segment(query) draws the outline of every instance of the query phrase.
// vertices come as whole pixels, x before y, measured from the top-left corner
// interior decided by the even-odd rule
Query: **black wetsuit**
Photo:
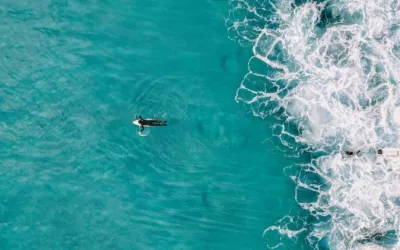
[[[144,119],[140,116],[138,116],[139,120],[139,124],[141,125],[141,129],[140,131],[141,133],[144,129],[144,126],[167,126],[167,121],[155,120],[148,120]]]

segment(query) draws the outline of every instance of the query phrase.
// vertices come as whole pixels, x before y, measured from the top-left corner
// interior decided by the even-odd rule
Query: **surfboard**
[[[400,148],[382,148],[381,151],[382,149],[382,154],[378,154],[380,155],[387,156],[400,156]]]
[[[140,127],[142,125],[138,122],[141,120],[135,120],[134,119],[133,124]],[[145,125],[143,126],[145,127],[149,127],[151,126]],[[155,120],[153,119],[145,119],[148,120]]]

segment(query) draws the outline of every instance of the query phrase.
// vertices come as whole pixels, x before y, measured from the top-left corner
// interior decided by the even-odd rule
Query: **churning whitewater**
[[[278,1],[250,0],[231,0],[231,9],[227,23],[229,36],[243,45],[252,45],[253,55],[248,63],[248,72],[244,77],[237,91],[236,100],[250,105],[254,115],[262,117],[273,116],[282,119],[283,123],[273,128],[283,145],[291,148],[296,153],[307,151],[317,153],[318,157],[306,165],[286,167],[285,172],[296,184],[296,200],[313,218],[313,224],[301,227],[300,219],[289,215],[265,230],[264,235],[267,246],[272,249],[287,248],[282,242],[268,242],[269,235],[278,233],[282,239],[289,238],[296,242],[302,236],[313,249],[400,249],[399,235],[400,229],[400,158],[377,156],[376,149],[387,147],[399,147],[400,111],[399,86],[400,76],[400,2],[396,0],[362,0],[306,1],[286,0]],[[342,151],[361,151],[360,155],[349,158],[343,156]],[[294,123],[297,129],[291,129]]]

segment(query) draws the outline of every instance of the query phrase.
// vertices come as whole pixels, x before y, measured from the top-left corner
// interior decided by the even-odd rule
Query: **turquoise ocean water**
[[[282,145],[272,135],[271,124],[276,120],[255,118],[246,106],[235,102],[236,91],[247,69],[247,63],[251,55],[251,47],[242,47],[236,42],[228,39],[225,23],[230,7],[226,1],[209,0],[189,1],[166,0],[162,1],[99,1],[59,0],[12,1],[6,0],[0,3],[1,24],[0,87],[0,195],[0,249],[265,249],[264,230],[288,214],[296,214],[299,209],[294,199],[294,183],[283,174],[283,168],[301,160],[288,157],[278,148]],[[169,126],[151,130],[148,137],[139,137],[132,121],[135,114],[168,120]],[[288,245],[287,249],[300,249],[302,240]]]

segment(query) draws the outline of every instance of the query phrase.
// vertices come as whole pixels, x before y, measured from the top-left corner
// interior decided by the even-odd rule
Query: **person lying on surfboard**
[[[155,126],[167,126],[167,121],[155,120],[151,119],[147,119],[147,120],[142,118],[141,116],[137,116],[138,122],[141,126],[140,125],[141,129],[140,131],[141,133],[144,129],[144,126],[150,126],[148,127]]]

